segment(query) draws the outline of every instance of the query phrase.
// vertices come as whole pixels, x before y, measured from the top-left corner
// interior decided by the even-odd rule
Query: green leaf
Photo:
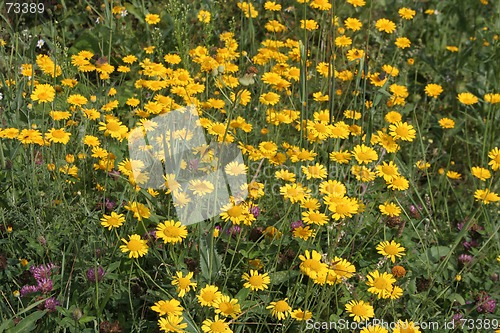
[[[216,249],[212,246],[209,247],[204,239],[201,239],[199,248],[200,254],[200,263],[202,276],[204,276],[210,282],[214,276],[221,270],[221,264],[222,260],[221,256],[217,253]]]
[[[29,315],[20,321],[17,325],[6,331],[8,333],[24,333],[33,331],[36,327],[36,321],[37,321],[44,316],[47,312],[45,311],[37,311]]]
[[[460,295],[456,293],[450,293],[452,294],[448,295],[447,299],[451,301],[452,302],[457,302],[461,305],[464,305],[465,303],[465,302],[464,298]]]
[[[200,333],[200,331],[198,327],[196,325],[193,320],[189,315],[189,314],[184,313],[183,316],[184,320],[187,324],[186,330],[190,333]]]
[[[272,273],[269,274],[270,278],[271,282],[270,280],[271,285],[276,285],[281,284],[293,278],[299,276],[300,272],[296,270],[290,271],[286,270],[288,271],[280,271]]]

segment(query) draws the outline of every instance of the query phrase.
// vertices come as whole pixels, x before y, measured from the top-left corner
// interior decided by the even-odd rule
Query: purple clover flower
[[[58,300],[53,297],[49,297],[51,298],[46,299],[44,303],[44,306],[47,311],[48,309],[48,312],[52,312],[56,310],[56,307],[60,305],[61,304]]]
[[[299,220],[291,223],[292,231],[299,227],[303,227],[303,225],[304,225],[302,220]]]
[[[38,286],[30,285],[26,285],[21,288],[20,293],[21,297],[23,297],[29,294],[37,292],[39,289],[39,287]]]
[[[476,301],[477,311],[481,313],[494,313],[496,308],[496,300],[491,297],[485,292],[483,291],[477,296],[476,297]]]
[[[98,282],[101,282],[105,274],[104,268],[102,266],[98,266],[97,268],[97,272],[96,269],[93,267],[89,268],[86,273],[87,279],[91,282],[95,283],[96,281],[96,276]]]

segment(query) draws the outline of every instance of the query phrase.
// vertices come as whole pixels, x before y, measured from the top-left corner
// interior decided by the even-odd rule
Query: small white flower
[[[128,15],[128,11],[126,10],[122,10],[120,14],[122,18],[123,17],[124,17]]]
[[[37,43],[37,47],[40,48],[42,48],[45,43],[43,39],[39,39]]]
[[[3,95],[0,91],[0,100],[4,99],[3,98]]]

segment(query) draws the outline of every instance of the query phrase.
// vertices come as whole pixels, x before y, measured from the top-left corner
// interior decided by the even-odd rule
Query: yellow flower
[[[441,128],[442,127],[444,129],[452,129],[455,127],[455,123],[454,120],[444,117],[446,118],[440,118],[438,122]]]
[[[411,20],[416,15],[416,11],[409,8],[403,7],[398,10],[398,14],[399,14],[401,18],[408,20]]]
[[[234,320],[241,312],[241,308],[239,303],[238,305],[238,300],[233,298],[232,300],[228,295],[223,295],[214,301],[214,305],[215,313],[226,317],[232,317]]]
[[[178,296],[182,298],[185,294],[191,290],[191,287],[194,291],[196,289],[197,283],[190,280],[193,278],[193,272],[190,272],[184,276],[183,277],[183,273],[178,271],[173,279],[171,283],[172,285],[176,285],[177,287]]]
[[[129,258],[136,258],[144,256],[148,251],[148,247],[147,242],[146,240],[142,240],[140,236],[136,234],[134,234],[129,236],[129,241],[125,240],[127,239],[122,238],[121,241],[125,243],[125,245],[121,245],[120,248],[123,253],[125,253],[129,252]]]
[[[226,323],[224,319],[220,319],[218,315],[215,315],[214,320],[210,319],[203,320],[202,327],[201,327],[203,332],[208,333],[230,333],[234,332],[230,329],[229,323]]]
[[[282,6],[273,1],[266,1],[264,5],[265,10],[272,11],[280,11],[282,8]]]
[[[421,333],[420,329],[411,321],[409,323],[408,320],[403,321],[399,320],[398,320],[392,332],[393,333]]]
[[[395,45],[399,48],[404,49],[410,47],[411,43],[411,42],[408,38],[404,37],[398,37],[395,42]]]
[[[311,319],[313,314],[309,311],[307,310],[303,310],[300,308],[297,309],[292,311],[291,315],[291,319],[292,318],[298,321],[305,321]]]
[[[165,300],[161,300],[155,303],[151,308],[151,309],[159,314],[159,316],[167,316],[169,315],[182,316],[183,307],[181,306],[179,301],[175,299],[172,299],[167,301]]]
[[[478,102],[478,98],[474,95],[468,92],[466,92],[458,94],[457,98],[459,101],[460,102],[466,105],[472,105],[477,103]]]
[[[354,318],[353,320],[356,322],[364,321],[374,317],[374,311],[372,306],[368,303],[361,300],[361,301],[352,300],[347,304],[345,306],[346,311],[349,312],[349,316]]]
[[[352,154],[355,158],[357,160],[358,164],[367,164],[374,161],[378,158],[378,154],[377,153],[373,148],[366,146],[363,144],[359,145],[356,145],[353,150]]]
[[[377,249],[379,254],[381,254],[386,257],[390,258],[393,263],[395,262],[397,256],[397,258],[398,258],[405,255],[404,250],[405,252],[405,248],[401,246],[393,240],[389,241],[384,241],[378,244],[376,248]]]
[[[500,169],[500,150],[498,147],[494,147],[488,154],[488,157],[492,160],[487,164],[490,165],[493,171],[496,171]]]
[[[272,106],[278,103],[280,99],[280,96],[277,94],[273,92],[267,92],[269,93],[262,94],[259,99],[260,102],[265,105],[270,105]]]
[[[318,29],[319,27],[318,23],[314,20],[300,20],[300,24],[301,29],[305,29],[309,31],[313,31]]]
[[[153,25],[154,25],[158,24],[161,20],[160,21],[160,16],[157,14],[147,14],[145,18],[145,20],[148,24]]]
[[[178,316],[170,314],[165,317],[160,317],[158,321],[158,324],[161,330],[167,332],[186,332],[183,330],[187,327],[187,323],[182,322],[183,318],[182,316]]]
[[[390,34],[394,32],[396,28],[396,27],[395,23],[387,19],[383,18],[378,20],[377,21],[375,25],[375,26],[379,31],[388,33]]]
[[[209,23],[211,19],[211,16],[210,12],[204,10],[200,10],[198,14],[198,20],[203,23]]]
[[[37,85],[36,85],[34,90],[32,94],[31,95],[31,99],[34,101],[38,101],[38,103],[42,103],[51,102],[54,100],[55,96],[55,89],[49,84],[39,84]]]
[[[45,135],[45,136],[50,142],[57,143],[61,143],[65,145],[68,143],[71,135],[71,133],[66,132],[63,128],[59,129],[51,128]]]
[[[442,86],[438,84],[430,83],[431,84],[427,84],[425,88],[425,92],[428,96],[436,98],[443,92],[443,90]]]
[[[394,138],[396,140],[400,139],[406,141],[413,141],[416,137],[416,132],[412,125],[411,125],[406,122],[396,122],[398,123],[391,124],[389,127],[390,133]]]
[[[377,295],[379,299],[382,298],[389,298],[393,289],[393,284],[396,280],[393,275],[389,273],[384,273],[380,274],[377,269],[376,271],[370,272],[367,277],[368,282],[367,280],[366,284],[370,287],[367,292]]]
[[[391,202],[386,202],[382,205],[379,205],[379,208],[381,212],[383,215],[387,215],[391,217],[398,216],[401,214],[401,209],[395,204]]]
[[[111,212],[111,215],[102,214],[104,215],[101,219],[101,225],[107,228],[110,230],[113,228],[117,228],[121,226],[125,221],[125,216],[122,214],[118,214],[115,212]]]
[[[484,189],[484,190],[479,189],[475,191],[474,196],[476,199],[476,201],[481,201],[485,204],[490,204],[488,203],[500,201],[500,196],[499,196],[494,192],[493,192],[488,189]]]
[[[306,249],[304,255],[299,255],[299,259],[302,261],[299,267],[302,273],[308,276],[313,279],[317,278],[320,273],[328,270],[328,266],[324,263],[321,262],[322,258],[320,253],[314,250],[310,251]]]
[[[347,0],[347,2],[355,7],[361,7],[365,5],[366,4],[365,0]]]
[[[472,175],[481,180],[484,181],[487,179],[491,178],[491,174],[489,170],[481,167],[472,167],[471,171]]]
[[[266,309],[270,309],[271,311],[272,316],[278,319],[279,320],[283,320],[288,317],[291,313],[292,308],[290,306],[287,302],[287,298],[283,299],[285,300],[280,300],[276,302],[271,302],[269,306],[266,307]]]
[[[182,241],[187,235],[187,230],[186,226],[180,224],[182,223],[177,221],[177,222],[173,220],[169,220],[159,224],[156,229],[156,236],[164,241],[164,243],[172,243],[174,244]]]
[[[349,16],[344,22],[345,27],[353,31],[357,31],[361,29],[363,25],[361,21],[359,19],[355,18],[350,18]]]
[[[200,290],[199,295],[197,295],[198,302],[203,306],[212,307],[219,298],[222,297],[222,293],[219,290],[217,286],[213,285],[206,285],[205,287]]]

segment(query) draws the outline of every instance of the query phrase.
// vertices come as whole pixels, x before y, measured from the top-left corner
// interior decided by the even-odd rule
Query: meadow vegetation
[[[17,14],[5,2],[0,8],[0,332],[305,332],[313,322],[363,322],[377,319],[394,325],[324,330],[344,332],[500,332],[499,281],[500,265],[499,209],[500,195],[500,3],[488,0],[425,1],[393,0],[326,0],[242,1],[48,0],[40,13]],[[244,199],[233,194],[220,213],[188,226],[177,213],[184,206],[206,212],[202,199],[214,191],[214,184],[206,179],[185,179],[178,175],[210,173],[219,156],[206,145],[193,146],[189,158],[178,162],[179,173],[163,172],[161,186],[147,187],[153,176],[142,161],[131,157],[130,146],[149,133],[161,134],[155,140],[170,148],[173,138],[188,143],[194,139],[190,127],[163,133],[158,118],[176,112],[197,117],[207,143],[235,144],[245,157],[222,167],[226,178],[245,175]],[[452,323],[451,329],[428,330],[425,322]],[[165,153],[149,154],[161,163],[167,164]],[[138,146],[146,154],[152,151],[150,143]]]

